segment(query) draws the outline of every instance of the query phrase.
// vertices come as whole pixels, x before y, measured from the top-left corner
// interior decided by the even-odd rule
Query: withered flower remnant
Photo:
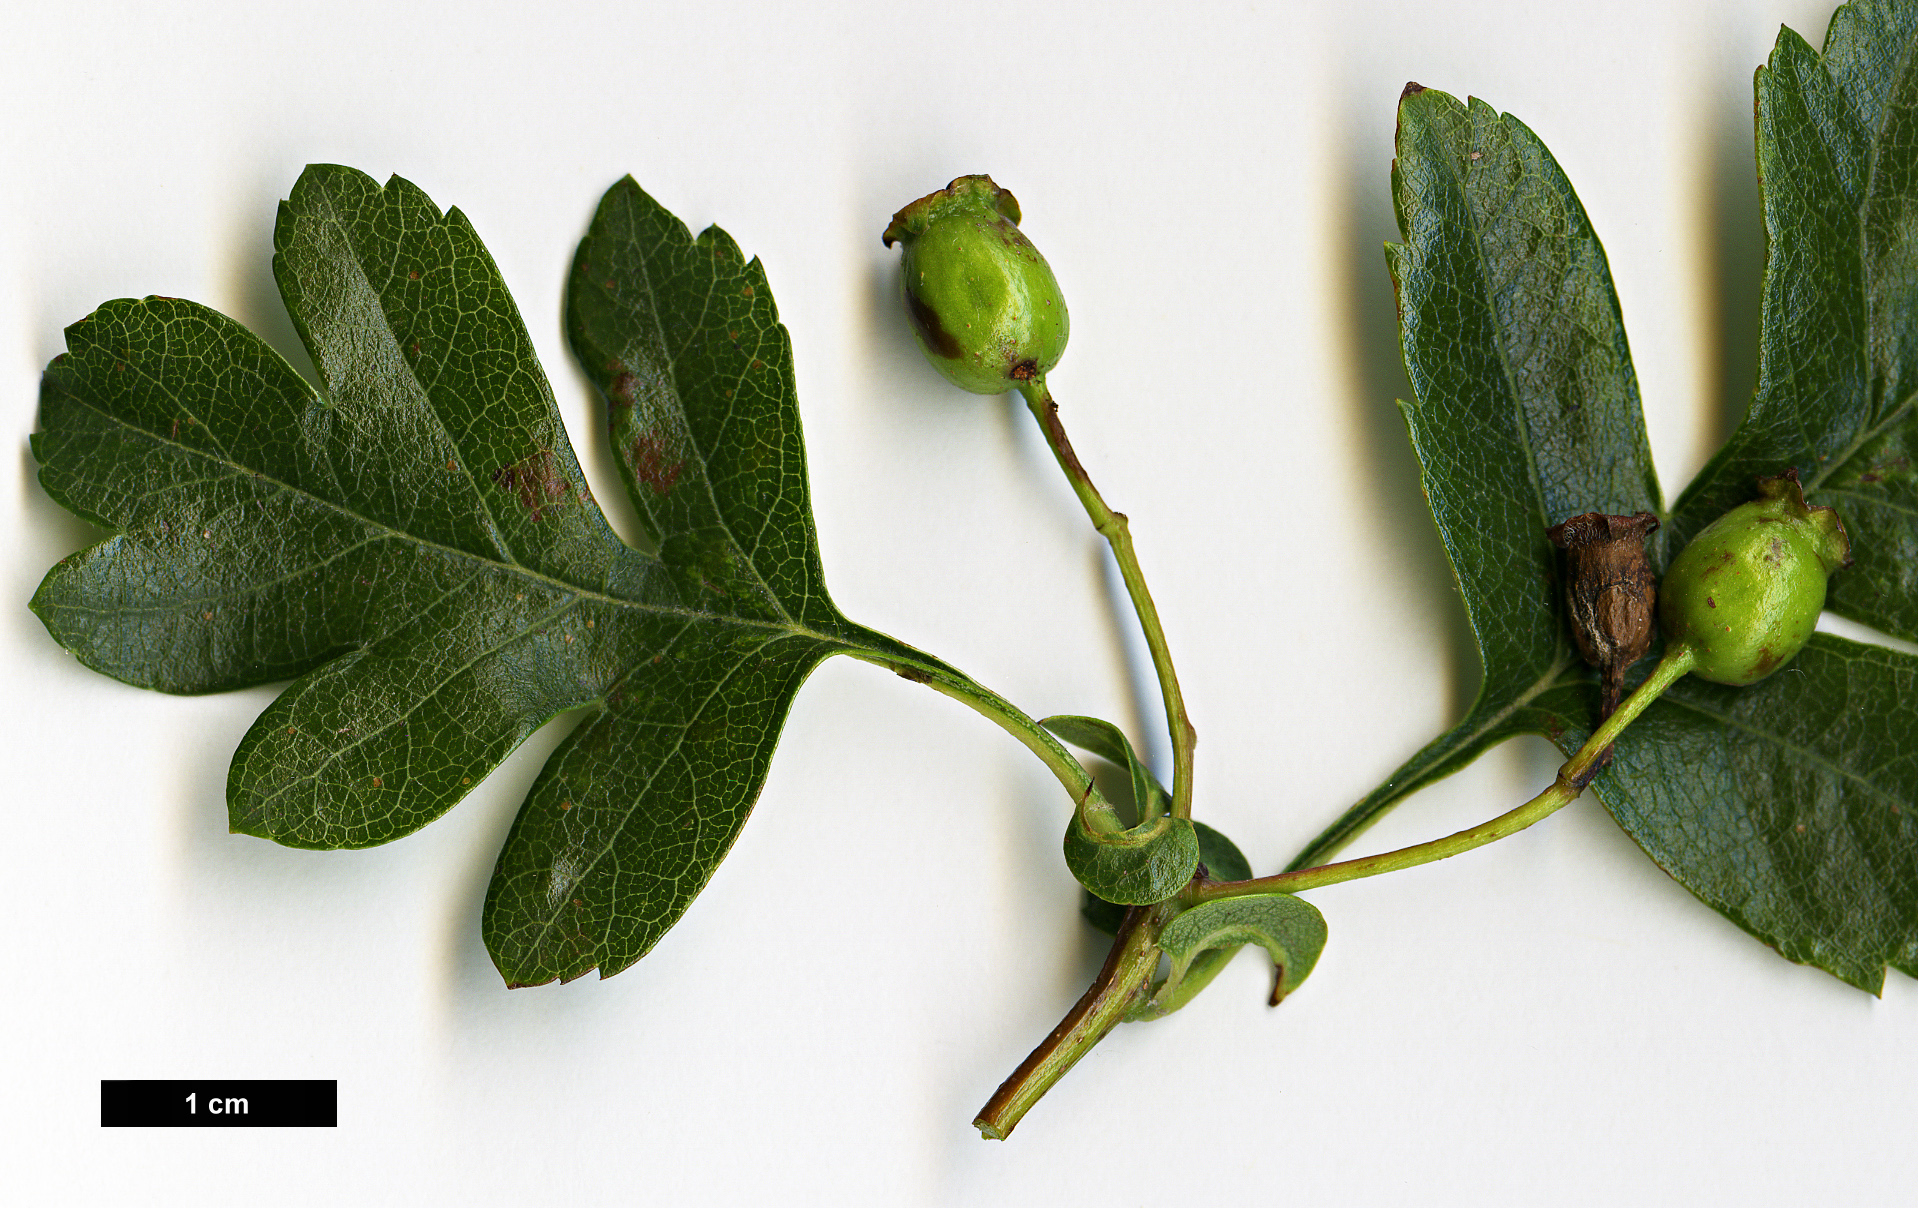
[[[1644,547],[1646,539],[1660,527],[1657,518],[1649,511],[1623,516],[1592,512],[1575,516],[1548,530],[1548,538],[1566,553],[1566,599],[1573,635],[1583,657],[1601,673],[1601,721],[1613,713],[1621,697],[1625,672],[1649,651],[1654,632],[1656,580]]]

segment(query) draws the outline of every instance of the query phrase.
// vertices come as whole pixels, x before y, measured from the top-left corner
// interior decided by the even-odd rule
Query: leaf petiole
[[[1527,803],[1479,825],[1436,840],[1374,855],[1242,881],[1213,883],[1197,887],[1189,895],[1198,902],[1261,893],[1291,893],[1395,871],[1444,859],[1502,839],[1525,829],[1576,799],[1596,773],[1598,760],[1623,730],[1654,700],[1692,668],[1696,656],[1688,646],[1671,647],[1652,673],[1561,769],[1552,786]]]
[[[1148,646],[1162,692],[1174,762],[1170,815],[1185,820],[1191,815],[1193,755],[1197,735],[1188,717],[1160,620],[1134,551],[1127,516],[1110,508],[1079,461],[1058,416],[1058,407],[1042,377],[1033,377],[1018,386],[1061,467],[1097,531],[1106,538],[1111,547]]]
[[[924,663],[908,661],[892,655],[847,648],[844,654],[886,669],[962,703],[1000,726],[1034,753],[1056,777],[1079,809],[1109,813],[1113,810],[1097,790],[1088,771],[1049,731],[1005,698],[946,666],[929,661]]]

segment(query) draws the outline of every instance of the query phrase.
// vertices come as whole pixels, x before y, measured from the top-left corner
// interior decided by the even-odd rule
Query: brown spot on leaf
[[[610,385],[608,395],[609,406],[622,407],[629,407],[633,404],[636,394],[637,380],[631,372],[623,371],[615,376]]]
[[[642,433],[629,444],[629,464],[636,479],[648,486],[654,493],[663,496],[672,490],[684,468],[684,458],[673,458],[666,439],[658,433]]]
[[[383,777],[375,776],[371,778],[373,787],[378,788],[383,787]]]
[[[751,285],[747,285],[742,288],[741,296],[749,299],[754,297],[754,290]]]
[[[558,807],[563,811],[567,811],[571,809],[573,804],[570,800],[561,800]]]
[[[536,522],[541,519],[544,508],[560,500],[570,489],[570,484],[564,476],[552,451],[541,449],[519,461],[500,468],[491,476],[495,484],[513,494]]]
[[[1887,476],[1910,470],[1910,460],[1905,457],[1898,457],[1873,467],[1861,474],[1859,480],[1861,484],[1876,484],[1884,481]]]
[[[408,280],[419,280],[421,275],[418,270],[410,270],[408,273]]]

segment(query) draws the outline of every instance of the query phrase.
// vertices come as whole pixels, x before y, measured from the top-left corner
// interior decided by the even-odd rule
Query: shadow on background
[[[1713,395],[1701,405],[1704,446],[1716,450],[1735,430],[1751,401],[1757,377],[1762,279],[1767,245],[1756,172],[1754,119],[1748,87],[1742,105],[1729,96],[1711,115],[1709,132],[1711,167],[1704,210],[1711,235],[1706,257]],[[1669,505],[1685,484],[1666,483]]]
[[[1337,350],[1350,403],[1355,460],[1371,489],[1367,496],[1371,542],[1404,585],[1414,586],[1418,594],[1406,606],[1442,618],[1443,645],[1452,676],[1452,716],[1462,716],[1476,695],[1480,680],[1477,648],[1456,589],[1455,580],[1420,485],[1419,466],[1395,401],[1412,397],[1399,346],[1396,291],[1384,258],[1383,243],[1399,239],[1390,191],[1391,141],[1372,137],[1375,124],[1363,116],[1374,105],[1392,105],[1391,99],[1367,94],[1347,97],[1339,125],[1348,133],[1338,141],[1337,192],[1345,204],[1329,209],[1334,225],[1327,233],[1338,248],[1336,294],[1327,300],[1337,310],[1342,346]]]
[[[216,274],[211,275],[219,290],[219,301],[210,303],[262,339],[317,389],[321,379],[284,305],[274,273],[274,235],[280,201],[290,195],[299,173],[269,160],[245,180],[235,180],[227,195],[233,199],[222,219],[221,235],[209,241],[223,259]]]

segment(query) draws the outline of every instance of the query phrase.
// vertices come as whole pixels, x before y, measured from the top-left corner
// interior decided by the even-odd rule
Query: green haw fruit
[[[978,394],[999,394],[1047,374],[1061,358],[1068,338],[1068,316],[1056,281],[1044,258],[1018,228],[1020,213],[1015,197],[986,176],[965,176],[899,210],[881,240],[887,246],[902,243],[903,294],[911,326],[927,359],[955,385]]]
[[[1668,643],[1693,653],[1692,672],[1708,680],[1733,686],[1755,683],[1789,661],[1809,639],[1824,604],[1828,575],[1851,561],[1848,537],[1834,509],[1806,505],[1795,468],[1777,477],[1758,480],[1759,498],[1733,509],[1701,531],[1673,561],[1659,589],[1659,618]]]

